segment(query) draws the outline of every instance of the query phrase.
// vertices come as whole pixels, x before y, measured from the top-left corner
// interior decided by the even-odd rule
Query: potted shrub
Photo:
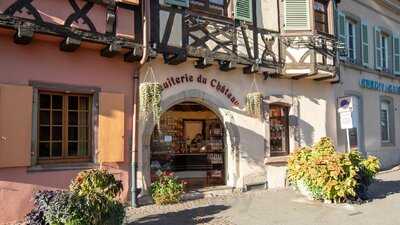
[[[69,191],[41,191],[36,194],[35,199],[35,208],[26,217],[28,224],[37,225],[94,225],[122,225],[125,215],[125,207],[116,199],[122,190],[122,185],[121,181],[115,179],[112,174],[105,170],[89,170],[79,173],[72,183]]]
[[[340,153],[336,151],[334,146],[329,138],[323,138],[312,147],[302,148],[291,154],[288,164],[288,180],[294,186],[303,194],[310,198],[330,202],[344,202],[350,200],[365,199],[365,194],[369,185],[372,183],[374,177],[379,169],[379,162],[377,158],[370,156],[367,158],[363,158],[358,150],[354,150],[348,153]]]
[[[170,172],[162,172],[158,177],[156,181],[151,184],[151,194],[154,201],[157,205],[162,205],[178,203],[181,199],[182,195],[184,192],[184,183],[179,181],[178,180],[174,174]]]

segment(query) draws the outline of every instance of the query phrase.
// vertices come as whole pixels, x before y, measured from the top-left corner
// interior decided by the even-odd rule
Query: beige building
[[[343,0],[338,6],[338,38],[345,43],[345,47],[341,52],[340,81],[336,86],[337,97],[348,96],[354,96],[356,100],[356,106],[359,118],[354,129],[350,129],[349,135],[351,148],[358,148],[366,154],[379,156],[383,168],[389,168],[400,163],[400,138],[399,134],[400,122],[399,106],[400,102],[399,76],[400,72],[400,43],[399,39],[400,19],[400,1],[392,0]],[[346,149],[346,131],[341,128],[338,121],[338,144],[342,150]]]
[[[336,46],[334,36],[334,19],[335,1],[260,0],[248,1],[176,1],[160,0],[153,3],[151,47],[156,51],[155,57],[141,69],[141,83],[156,82],[163,86],[161,98],[162,115],[159,123],[141,118],[138,124],[138,185],[146,191],[159,170],[173,170],[179,178],[187,180],[190,186],[204,186],[225,185],[232,188],[245,189],[253,185],[266,185],[270,188],[285,187],[287,155],[300,146],[311,145],[321,137],[329,136],[336,140],[336,101],[333,82],[339,81],[336,71]],[[261,92],[262,109],[258,116],[251,115],[245,110],[247,94]]]

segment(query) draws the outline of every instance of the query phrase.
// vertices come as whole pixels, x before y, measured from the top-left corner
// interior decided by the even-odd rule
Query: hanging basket
[[[259,118],[261,117],[261,111],[262,93],[260,92],[255,92],[251,93],[248,93],[246,97],[246,110],[251,116]]]
[[[145,82],[140,84],[140,109],[143,119],[148,120],[152,118],[153,120],[158,122],[161,112],[161,98],[162,86],[160,83],[156,82]]]

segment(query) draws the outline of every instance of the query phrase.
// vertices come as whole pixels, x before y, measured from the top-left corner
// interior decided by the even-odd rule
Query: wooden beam
[[[120,47],[117,43],[112,43],[105,47],[101,50],[101,56],[109,58],[111,58],[118,54],[121,49],[121,45]]]
[[[137,43],[135,39],[123,37],[107,35],[88,31],[80,30],[73,28],[55,24],[49,23],[36,23],[33,21],[21,18],[0,14],[0,27],[17,30],[21,23],[25,25],[29,26],[33,33],[38,33],[55,36],[62,37],[79,37],[82,41],[86,41],[101,44],[108,45],[112,43],[116,43],[123,48],[131,49],[142,46],[138,43]]]
[[[225,71],[225,72],[235,69],[237,63],[233,61],[219,61],[219,68],[221,71]]]
[[[134,49],[129,51],[129,52],[124,55],[124,61],[129,62],[133,62],[140,61],[142,57],[143,53],[143,49],[141,48],[134,48]]]
[[[258,71],[259,67],[257,64],[254,64],[247,66],[243,68],[243,73],[245,74],[249,74],[256,73]]]
[[[32,41],[34,33],[32,26],[27,23],[21,23],[17,25],[17,30],[14,36],[14,42],[17,44],[26,45],[30,43]]]
[[[183,52],[179,54],[169,54],[165,53],[163,54],[164,60],[165,63],[168,64],[173,65],[177,65],[182,63],[186,61],[187,60],[187,56]]]
[[[63,40],[60,44],[60,50],[62,51],[69,52],[73,52],[79,48],[81,44],[81,40],[78,38],[67,37],[67,38]]]
[[[202,69],[206,68],[212,65],[212,63],[213,59],[205,57],[206,58],[201,58],[197,60],[196,60],[195,64],[195,68]]]

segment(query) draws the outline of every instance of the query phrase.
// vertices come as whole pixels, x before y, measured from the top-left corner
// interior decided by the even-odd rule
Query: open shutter
[[[285,30],[310,30],[310,7],[309,0],[284,0],[284,12]]]
[[[235,17],[236,19],[245,21],[252,22],[253,18],[252,9],[252,1],[250,0],[236,0],[235,11]]]
[[[361,31],[362,49],[362,64],[367,67],[369,66],[369,43],[368,28],[368,24],[365,22],[363,22],[361,27]]]
[[[378,27],[374,27],[374,33],[375,51],[375,68],[379,70],[382,70],[382,42],[381,31]]]
[[[400,75],[400,37],[398,36],[394,36],[393,39],[393,68],[394,74],[399,75]]]
[[[99,154],[98,160],[100,163],[107,162],[123,162],[124,160],[124,103],[124,95],[115,93],[108,93],[102,92],[99,96],[99,125],[98,146]]]
[[[172,5],[184,7],[189,7],[189,0],[165,0],[165,3]]]
[[[338,13],[338,36],[341,47],[340,52],[339,50],[340,58],[342,59],[346,59],[347,55],[347,33],[346,18],[344,14],[340,11]]]
[[[30,166],[31,164],[31,148],[32,118],[32,114],[33,92],[32,87],[28,86],[4,85],[0,84],[0,168]]]

